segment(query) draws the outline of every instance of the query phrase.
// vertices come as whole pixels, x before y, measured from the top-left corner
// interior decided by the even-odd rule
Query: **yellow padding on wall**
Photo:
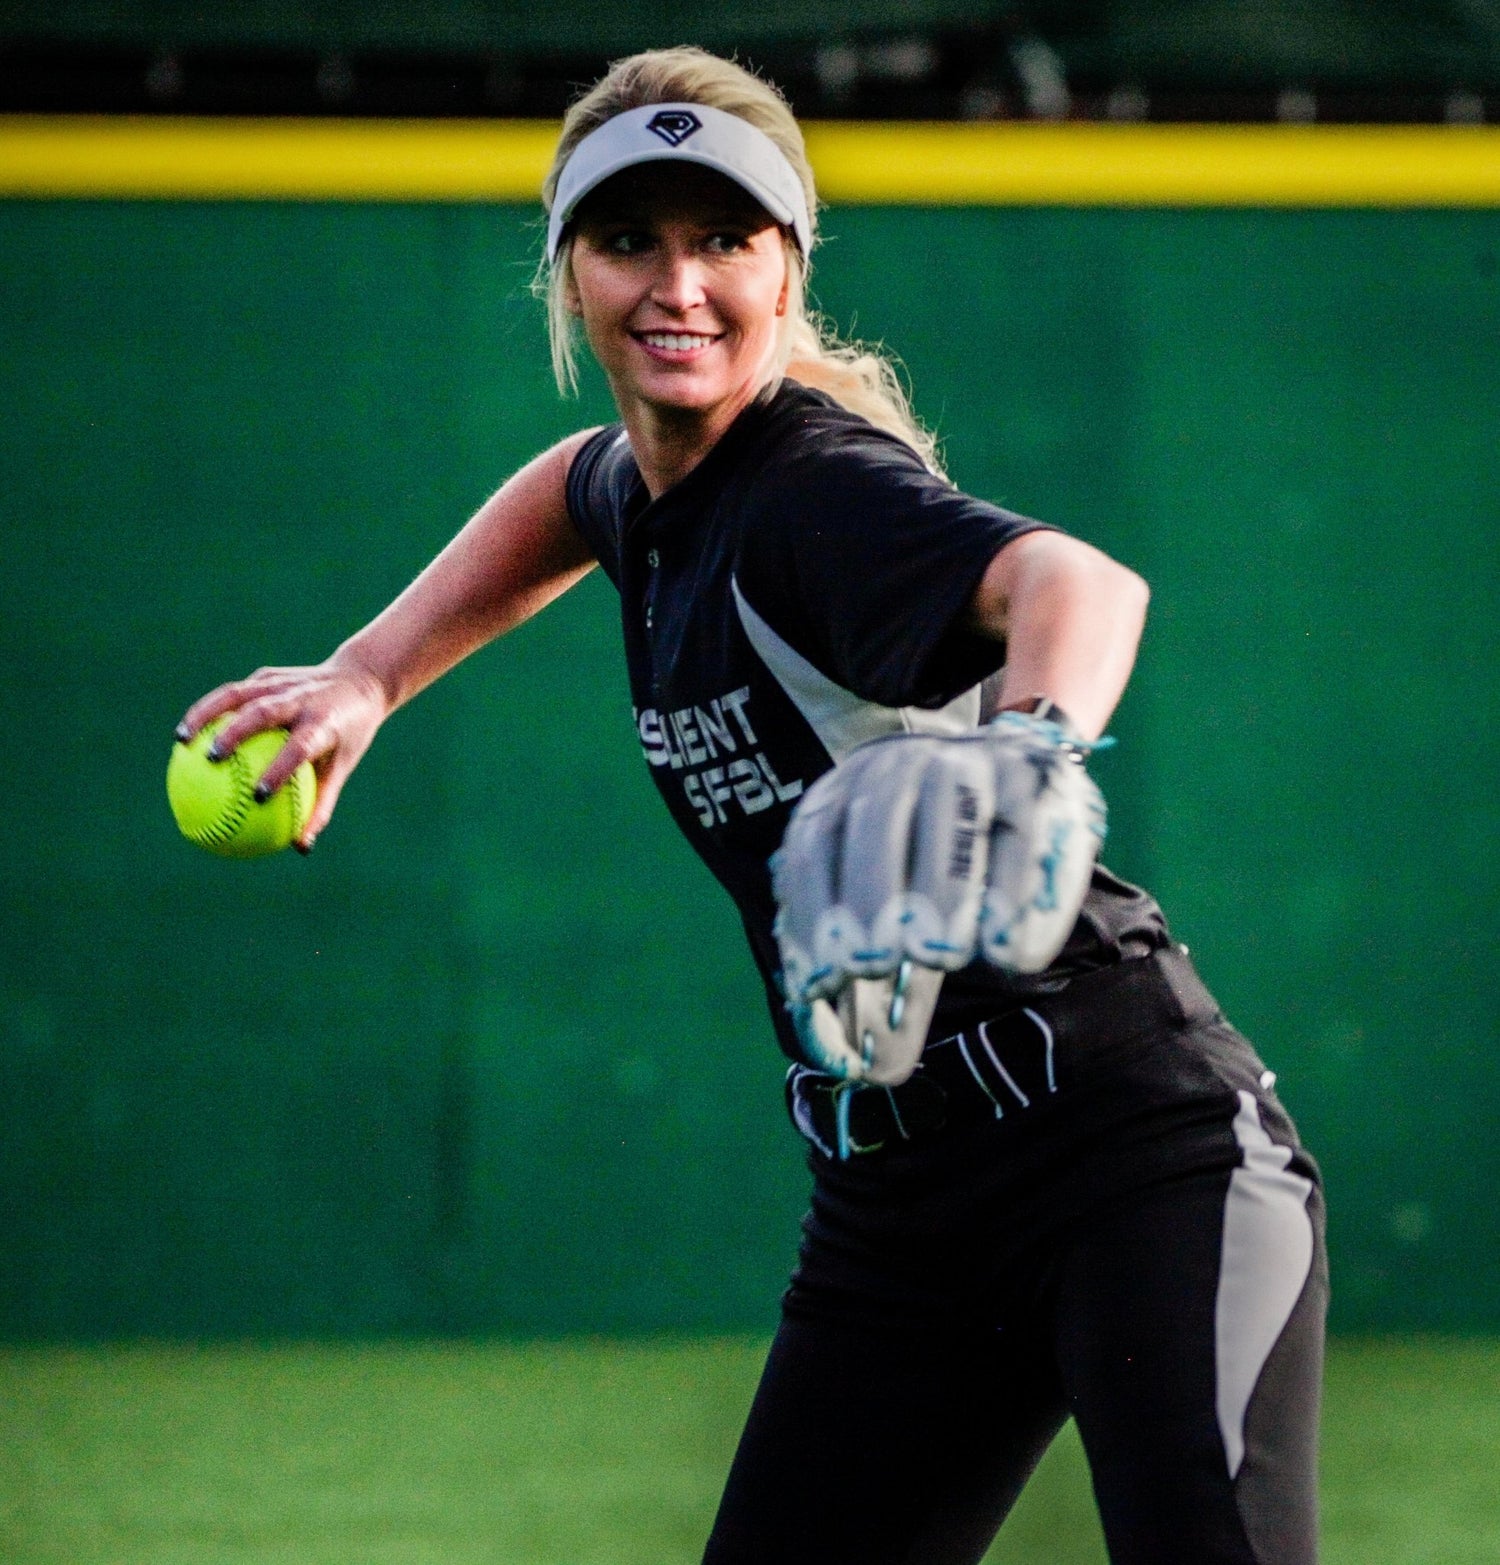
[[[1487,127],[1305,127],[1273,126],[884,124],[852,126],[826,124],[808,128],[820,189],[828,199],[854,202],[1116,206],[1283,205],[1319,206],[1500,205],[1500,131]]]
[[[462,202],[535,200],[557,140],[558,124],[545,121],[335,120],[114,117],[18,117],[0,119],[0,196],[100,197]]]
[[[1151,206],[1500,206],[1500,129],[1492,127],[1419,127],[1076,125],[821,122],[805,127],[822,195],[830,201],[865,204]],[[0,116],[0,197],[534,202],[555,143],[558,125],[539,121],[391,121]]]

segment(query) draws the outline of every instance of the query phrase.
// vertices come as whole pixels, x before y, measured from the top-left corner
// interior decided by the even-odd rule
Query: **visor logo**
[[[680,145],[692,135],[702,128],[701,122],[695,114],[685,110],[663,110],[655,115],[645,127],[673,148]]]

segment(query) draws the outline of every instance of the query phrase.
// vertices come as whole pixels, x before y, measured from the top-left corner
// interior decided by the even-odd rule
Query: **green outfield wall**
[[[779,1106],[781,1070],[732,909],[672,830],[636,754],[609,583],[597,578],[396,716],[361,769],[314,858],[221,863],[178,839],[161,788],[173,722],[203,688],[262,663],[314,660],[389,599],[519,460],[608,408],[592,382],[580,407],[557,401],[528,281],[539,239],[534,210],[507,205],[33,201],[0,203],[0,725],[7,829],[0,872],[0,1337],[697,1329],[768,1324],[792,1256],[807,1177]],[[1497,1035],[1496,577],[1500,572],[1500,212],[844,208],[829,212],[817,285],[834,317],[898,348],[963,487],[1073,529],[1143,571],[1156,594],[1141,666],[1097,772],[1113,804],[1115,867],[1152,885],[1234,1019],[1256,1040],[1326,1169],[1337,1322],[1340,1327],[1500,1328],[1500,1039]]]

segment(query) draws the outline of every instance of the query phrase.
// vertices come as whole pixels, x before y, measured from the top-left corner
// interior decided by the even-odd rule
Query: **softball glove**
[[[919,1057],[943,975],[979,958],[1017,975],[1041,971],[1057,957],[1076,921],[1105,832],[1106,806],[1083,763],[1090,746],[1053,719],[1006,711],[987,726],[958,737],[898,734],[861,744],[811,788],[800,802],[771,866],[779,911],[776,924],[787,1001],[811,1061],[841,1078],[891,1086],[909,1077]]]

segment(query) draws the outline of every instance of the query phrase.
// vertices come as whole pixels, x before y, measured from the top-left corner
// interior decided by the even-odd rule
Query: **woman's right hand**
[[[366,670],[337,661],[337,656],[322,665],[260,669],[245,679],[222,685],[199,699],[186,712],[176,731],[179,740],[188,741],[207,723],[226,713],[234,714],[217,735],[208,753],[211,760],[223,759],[253,734],[274,728],[287,728],[289,737],[260,780],[256,794],[269,797],[306,760],[312,763],[319,783],[313,812],[294,846],[308,853],[334,810],[343,785],[367,749],[392,707],[379,680]]]
[[[258,791],[274,792],[305,759],[312,763],[319,782],[314,810],[296,845],[306,853],[332,815],[345,781],[363,756],[386,717],[471,652],[525,620],[581,578],[595,564],[592,551],[577,531],[567,510],[566,489],[570,463],[595,432],[587,429],[558,443],[514,474],[484,505],[430,565],[392,603],[320,665],[261,669],[246,679],[222,685],[189,707],[176,733],[188,741],[207,723],[229,712],[234,715],[216,735],[209,755],[222,759],[253,734],[275,728],[287,728],[290,737],[262,776]]]

